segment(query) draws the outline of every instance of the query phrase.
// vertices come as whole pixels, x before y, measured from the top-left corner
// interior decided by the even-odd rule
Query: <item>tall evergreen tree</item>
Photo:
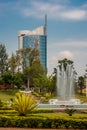
[[[2,75],[6,70],[7,72],[8,66],[8,56],[6,52],[6,48],[5,45],[1,44],[0,45],[0,75]]]

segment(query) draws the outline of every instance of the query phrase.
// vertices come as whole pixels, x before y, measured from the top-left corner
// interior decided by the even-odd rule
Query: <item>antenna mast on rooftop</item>
[[[47,35],[47,14],[45,14],[45,26],[44,24],[45,30],[45,35]]]

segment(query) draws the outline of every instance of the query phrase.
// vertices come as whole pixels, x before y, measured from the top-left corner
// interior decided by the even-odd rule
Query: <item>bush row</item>
[[[13,108],[6,106],[2,106],[4,107],[0,107],[0,110],[11,110]]]
[[[65,128],[70,129],[68,128],[81,129],[87,129],[87,120],[83,119],[84,120],[78,119],[69,119],[71,118],[67,119],[69,118],[64,119],[60,118],[54,118],[38,117],[31,117],[33,116],[29,117],[22,117],[16,116],[12,117],[4,116],[0,116],[0,127],[21,127],[36,128],[63,128],[63,129]]]
[[[18,113],[14,110],[0,110],[0,114],[6,114],[4,115],[10,114],[8,115],[12,114],[14,114]]]
[[[44,109],[35,109],[31,112],[34,113],[54,113],[54,110]]]

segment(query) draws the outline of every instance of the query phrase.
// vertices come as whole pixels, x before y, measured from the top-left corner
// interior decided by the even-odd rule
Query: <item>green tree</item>
[[[14,87],[14,85],[18,87],[16,88],[20,88],[23,84],[24,86],[24,77],[23,73],[19,72],[18,72],[12,76],[12,83]]]
[[[39,78],[39,76],[44,74],[45,73],[43,67],[40,62],[39,60],[35,60],[32,65],[33,66],[30,66],[26,67],[24,73],[25,79],[29,79],[29,82],[30,86],[33,86],[34,82],[34,80],[33,82],[34,78]]]
[[[12,54],[8,61],[9,69],[10,70],[12,74],[16,73],[17,66],[17,62],[15,54],[12,53]]]
[[[2,74],[8,70],[8,55],[7,54],[5,45],[1,44],[0,45],[0,74]]]
[[[5,72],[1,75],[0,80],[0,84],[4,84],[5,86],[9,85],[12,89],[15,85],[16,86],[19,88],[24,84],[24,77],[22,73],[21,72],[19,73],[20,72],[13,74],[9,71],[8,71],[6,72]]]
[[[31,50],[29,57],[29,66],[32,66],[34,62],[39,60],[39,53],[38,49],[35,49],[35,48]]]
[[[1,84],[4,84],[6,87],[6,85],[10,85],[11,87],[12,81],[12,73],[11,73],[7,71],[8,72],[5,72],[1,75],[0,80]]]
[[[33,49],[31,48],[24,48],[26,49],[22,49],[16,52],[18,53],[16,54],[20,55],[17,57],[20,57],[20,62],[22,63],[20,63],[23,67],[24,74],[25,80],[26,85],[27,84],[29,90],[30,86],[34,85],[33,84],[33,78],[38,77],[38,75],[42,74],[43,72],[44,74],[44,70],[40,62],[39,57],[39,53],[38,49],[34,48]],[[27,82],[26,80],[27,78]]]
[[[23,67],[23,71],[28,65],[29,67],[29,56],[31,52],[31,48],[23,48],[25,49],[21,49],[17,51],[16,52],[17,57],[19,66],[21,65]]]
[[[46,88],[47,86],[47,79],[46,75],[39,75],[38,77],[34,77],[33,80],[33,84],[36,90],[39,90],[39,92],[43,92],[41,91],[48,89]]]
[[[47,91],[50,92],[51,95],[56,92],[56,81],[55,76],[51,76],[47,77]]]
[[[51,94],[55,92],[55,84],[54,77],[50,76],[48,77],[45,75],[40,75],[39,77],[35,78],[34,79],[34,86],[39,89],[39,92],[43,91],[47,92]]]
[[[33,49],[29,47],[30,48],[27,48],[21,49],[16,52],[18,58],[20,62],[20,65],[24,66],[23,67],[23,71],[26,67],[31,66],[32,66],[35,61],[39,59],[39,53],[38,49],[33,48]]]
[[[58,61],[60,69],[61,69],[61,68],[63,64],[64,69],[66,70],[67,65],[73,65],[73,61],[69,60],[66,58],[62,59],[64,60],[60,60]]]
[[[82,91],[84,87],[84,77],[82,76],[81,75],[78,79],[78,86],[80,89],[80,94],[82,94]]]

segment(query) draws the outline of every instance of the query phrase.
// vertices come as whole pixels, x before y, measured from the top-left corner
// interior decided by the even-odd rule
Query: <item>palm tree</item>
[[[68,64],[69,65],[73,65],[73,61],[69,60],[66,58],[62,59],[64,60],[60,60],[58,61],[60,69],[61,69],[62,65],[63,65],[65,71]]]

